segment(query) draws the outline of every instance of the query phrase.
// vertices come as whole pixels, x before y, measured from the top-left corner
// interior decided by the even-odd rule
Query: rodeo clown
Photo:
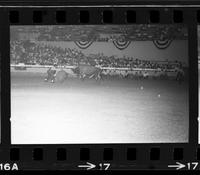
[[[55,82],[56,72],[55,68],[53,68],[53,70],[51,66],[47,71],[47,77],[45,78],[45,82],[49,82],[49,80],[52,84],[53,83]]]

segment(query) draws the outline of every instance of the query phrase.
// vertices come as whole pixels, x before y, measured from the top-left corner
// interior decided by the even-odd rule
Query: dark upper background
[[[55,0],[57,1],[53,0],[1,0],[0,3],[0,5],[21,5],[19,6],[26,5],[42,5],[46,6],[51,5],[60,5],[58,6],[65,5],[107,5],[118,5],[116,4],[123,5],[128,5],[130,4],[137,5],[178,5],[200,5],[200,1],[198,0]]]

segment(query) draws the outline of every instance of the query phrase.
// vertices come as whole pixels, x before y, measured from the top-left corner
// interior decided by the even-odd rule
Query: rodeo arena
[[[188,36],[186,27],[178,25],[75,25],[61,26],[10,26],[10,59],[11,81],[11,144],[57,144],[80,143],[180,143],[188,142],[189,118],[188,66]]]

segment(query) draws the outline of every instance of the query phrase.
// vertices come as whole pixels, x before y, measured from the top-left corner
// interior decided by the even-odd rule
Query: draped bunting
[[[159,49],[166,49],[171,44],[172,40],[173,39],[164,39],[160,40],[153,40],[154,45]],[[124,40],[114,40],[113,42],[114,46],[120,50],[123,50],[127,48],[131,42],[132,41]],[[74,41],[77,46],[82,49],[87,49],[93,42],[93,40],[89,41]]]
[[[164,39],[162,40],[153,40],[154,45],[159,49],[167,49],[165,48],[169,47],[170,43],[171,45],[172,39]]]
[[[123,50],[127,48],[131,42],[132,41],[124,40],[114,40],[113,43],[117,49],[118,47],[119,50]]]
[[[117,48],[121,50],[126,49],[129,45],[131,42],[132,41],[125,41],[127,40],[122,41],[118,40],[114,40],[113,43],[115,46]],[[77,46],[82,49],[86,49],[94,42],[92,41],[74,41]]]
[[[74,41],[77,46],[82,49],[85,49],[89,47],[93,42],[92,40],[90,41]]]

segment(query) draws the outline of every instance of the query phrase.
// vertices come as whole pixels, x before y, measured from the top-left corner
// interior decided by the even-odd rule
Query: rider
[[[47,71],[47,77],[45,79],[46,82],[50,81],[52,83],[56,82],[55,81],[56,70],[52,70],[52,67],[50,67]]]

